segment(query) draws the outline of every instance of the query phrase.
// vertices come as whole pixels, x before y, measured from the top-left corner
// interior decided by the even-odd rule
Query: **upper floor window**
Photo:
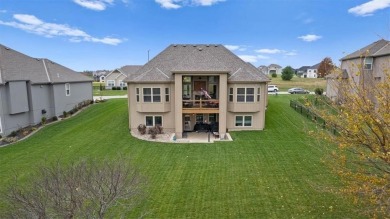
[[[121,80],[120,83],[120,87],[126,87],[126,83]]]
[[[257,88],[257,102],[261,101],[260,100],[260,88]]]
[[[364,60],[364,70],[372,70],[373,61],[373,57],[366,57]]]
[[[237,88],[237,102],[254,102],[254,88]]]
[[[233,88],[230,88],[229,91],[229,102],[233,102]]]
[[[65,86],[65,90],[66,96],[70,96],[70,83],[66,83]]]
[[[170,96],[169,92],[169,88],[165,88],[165,102],[169,102]]]
[[[140,102],[140,93],[139,88],[136,88],[136,101],[139,102]]]
[[[161,102],[161,93],[160,88],[143,88],[143,102]]]

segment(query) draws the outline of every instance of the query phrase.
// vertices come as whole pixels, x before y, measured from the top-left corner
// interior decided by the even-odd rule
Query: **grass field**
[[[100,90],[100,86],[105,86],[105,83],[95,82],[93,82],[93,96],[120,96],[125,95],[127,94],[127,90],[111,90],[109,89],[105,90]]]
[[[14,171],[21,173],[20,179],[24,181],[31,177],[31,169],[44,160],[54,161],[58,159],[67,162],[85,157],[115,159],[118,155],[127,156],[140,168],[142,173],[148,180],[147,199],[127,218],[134,218],[146,213],[146,218],[359,218],[356,207],[347,199],[329,192],[327,188],[338,188],[340,184],[338,178],[334,176],[321,161],[323,151],[310,144],[313,140],[308,137],[303,128],[313,124],[288,107],[289,98],[296,98],[297,96],[284,95],[272,96],[269,99],[266,122],[266,129],[262,131],[232,132],[233,142],[221,142],[210,144],[191,144],[157,143],[142,141],[129,136],[128,123],[127,103],[125,99],[113,99],[103,103],[93,105],[76,116],[61,122],[46,127],[25,141],[0,149],[0,191],[12,179]]]
[[[326,80],[323,78],[304,78],[294,77],[289,81],[283,81],[280,76],[279,74],[277,78],[271,78],[271,82],[268,84],[278,85],[279,91],[286,91],[290,88],[295,87],[301,87],[305,89],[313,92],[315,88],[323,88],[325,92],[326,88]]]

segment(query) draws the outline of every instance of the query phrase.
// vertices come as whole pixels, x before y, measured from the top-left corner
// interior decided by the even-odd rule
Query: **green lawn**
[[[289,81],[284,81],[282,80],[280,75],[279,74],[277,78],[270,78],[271,80],[270,84],[274,85],[278,85],[279,91],[286,91],[290,88],[295,87],[301,87],[305,89],[309,90],[313,92],[315,88],[322,88],[326,91],[326,80],[323,78],[303,78],[295,77],[295,76]]]
[[[289,95],[271,95],[269,99],[265,131],[235,132],[231,133],[234,141],[209,144],[191,144],[157,143],[142,141],[129,136],[128,123],[127,103],[125,99],[113,99],[103,103],[93,105],[73,118],[48,126],[27,140],[11,146],[0,148],[0,190],[4,189],[4,185],[10,181],[14,171],[22,173],[21,180],[27,180],[32,168],[46,160],[56,160],[69,161],[86,157],[100,158],[107,157],[114,159],[119,155],[130,157],[148,180],[148,197],[128,218],[133,218],[145,213],[147,218],[358,218],[357,209],[350,201],[329,192],[327,188],[337,188],[341,184],[320,160],[323,156],[322,151],[311,145],[311,141],[302,127],[309,127],[313,124],[288,107],[289,98],[297,98]]]

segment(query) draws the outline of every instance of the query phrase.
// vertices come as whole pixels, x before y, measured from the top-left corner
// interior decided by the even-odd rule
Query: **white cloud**
[[[298,37],[298,38],[304,40],[302,41],[311,42],[316,41],[322,38],[322,36],[315,35],[311,34],[307,34],[309,35],[306,35]]]
[[[348,12],[354,14],[358,16],[369,16],[373,15],[374,12],[378,10],[383,9],[390,7],[390,0],[372,0],[370,1],[365,3],[354,7],[349,9]]]
[[[245,51],[247,50],[246,46],[238,45],[224,45],[226,48],[232,51]]]
[[[177,9],[182,7],[180,6],[181,5],[174,3],[179,1],[175,0],[156,0],[154,1],[162,6],[160,7],[162,7],[166,9]]]
[[[112,5],[114,0],[73,0],[73,2],[79,5],[88,9],[99,11],[101,11],[105,10],[108,5]]]
[[[294,56],[298,55],[298,53],[294,51],[290,51],[292,52],[286,52],[285,55],[288,56]]]
[[[33,15],[23,14],[16,14],[12,17],[17,21],[5,22],[0,20],[0,25],[3,25],[12,27],[26,31],[32,33],[50,38],[59,36],[68,37],[71,42],[83,42],[81,41],[101,43],[112,45],[117,45],[123,42],[123,40],[115,38],[109,37],[100,38],[94,37],[79,29],[70,27],[64,24],[48,23],[43,21],[39,19]]]
[[[176,9],[180,8],[184,6],[210,6],[218,3],[219,2],[223,2],[227,0],[155,0],[156,3],[160,4],[162,8],[169,9]]]
[[[274,49],[258,49],[260,50],[255,50],[255,52],[259,53],[272,54],[276,54],[285,52],[284,50]]]
[[[261,55],[238,55],[238,57],[239,57],[246,62],[258,62],[260,60],[265,59],[269,59],[269,57]]]

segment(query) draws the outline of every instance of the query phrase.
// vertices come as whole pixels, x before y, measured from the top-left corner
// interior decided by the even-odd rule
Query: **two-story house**
[[[106,89],[111,89],[114,87],[120,87],[122,88],[127,86],[126,82],[124,80],[125,78],[131,74],[132,74],[138,70],[143,66],[139,65],[127,65],[120,68],[116,69],[112,71],[108,74],[106,75],[105,80],[106,85]]]
[[[341,59],[340,73],[333,73],[327,77],[327,86],[326,95],[333,100],[337,100],[341,98],[339,90],[341,84],[343,80],[350,79],[355,83],[362,86],[366,86],[375,85],[375,82],[379,82],[383,81],[386,76],[387,78],[386,72],[389,72],[390,68],[390,41],[385,40],[381,39],[350,54],[349,54]]]
[[[138,125],[143,124],[149,127],[157,125],[163,126],[164,130],[175,133],[177,138],[182,138],[183,131],[193,131],[196,123],[211,123],[218,124],[219,135],[222,139],[229,130],[260,130],[264,129],[267,98],[267,84],[270,80],[258,69],[252,65],[242,60],[221,44],[173,44],[168,47],[125,80],[128,84],[129,127],[132,132],[136,132]]]

